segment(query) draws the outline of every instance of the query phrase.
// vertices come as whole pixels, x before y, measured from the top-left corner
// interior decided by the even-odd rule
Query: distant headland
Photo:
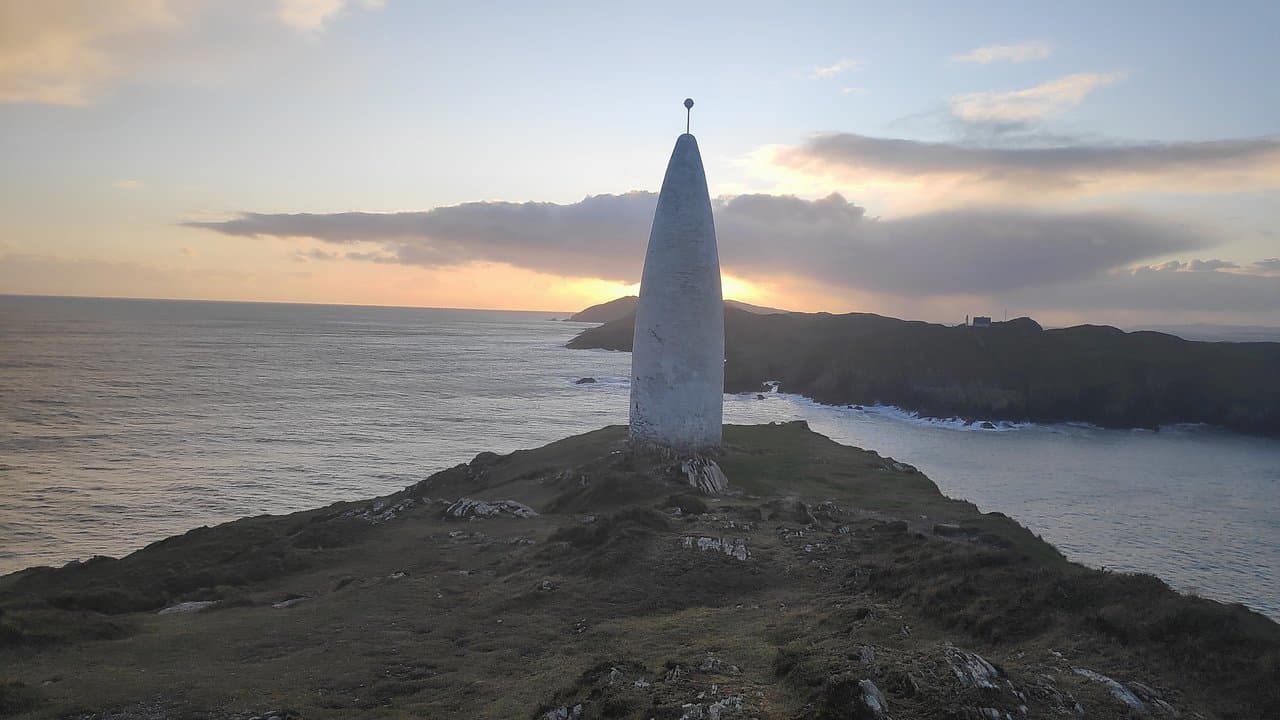
[[[1217,343],[1190,341],[1159,332],[1125,332],[1114,327],[1089,325],[1047,330],[1028,317],[993,323],[988,327],[948,326],[868,314],[788,313],[763,314],[726,307],[726,392],[756,392],[775,380],[781,391],[797,393],[826,404],[894,405],[926,417],[971,419],[977,421],[1083,422],[1114,428],[1150,428],[1179,423],[1204,423],[1250,434],[1280,436],[1280,343]],[[628,314],[584,331],[567,343],[570,348],[630,351],[633,317]]]
[[[614,300],[591,306],[565,319],[567,322],[606,323],[630,317],[634,315],[638,300],[637,296],[632,295],[618,298]],[[754,305],[736,300],[726,299],[724,305],[754,314],[777,314],[786,313],[786,310]]]

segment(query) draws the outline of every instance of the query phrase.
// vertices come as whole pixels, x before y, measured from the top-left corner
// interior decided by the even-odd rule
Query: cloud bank
[[[1074,280],[1149,258],[1207,246],[1210,241],[1193,229],[1130,213],[1052,213],[1006,209],[955,210],[889,220],[868,217],[864,209],[835,194],[813,201],[787,196],[743,195],[714,202],[722,262],[726,272],[752,280],[781,275],[812,279],[832,287],[896,295],[923,296],[995,293]],[[482,202],[404,213],[273,214],[247,213],[231,220],[190,222],[185,225],[243,237],[309,238],[349,249],[345,257],[430,267],[456,266],[477,262],[500,262],[540,272],[625,282],[637,281],[657,196],[651,193],[592,196],[574,204]]]

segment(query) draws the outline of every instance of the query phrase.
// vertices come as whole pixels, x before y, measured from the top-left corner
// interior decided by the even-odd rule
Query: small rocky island
[[[1179,423],[1203,423],[1257,435],[1280,436],[1280,343],[1195,342],[1159,332],[1126,332],[1113,327],[1088,325],[1046,330],[1028,317],[993,323],[989,327],[948,326],[861,313],[753,313],[730,307],[725,310],[725,390],[732,393],[761,391],[766,382],[777,381],[779,389],[832,405],[892,405],[933,418],[962,418],[980,421],[1086,422],[1105,427],[1150,428]],[[635,317],[630,314],[582,332],[568,343],[569,348],[630,351]]]
[[[121,559],[98,558],[60,568],[34,568],[0,578],[0,715],[29,718],[467,718],[729,720],[735,718],[1274,718],[1280,716],[1280,625],[1244,608],[1178,594],[1154,577],[1113,573],[1076,566],[1014,520],[946,497],[912,466],[831,441],[799,423],[725,427],[723,445],[713,456],[728,486],[702,484],[700,458],[632,447],[625,427],[611,427],[507,456],[485,453],[389,496],[280,516],[252,517],[162,540]]]

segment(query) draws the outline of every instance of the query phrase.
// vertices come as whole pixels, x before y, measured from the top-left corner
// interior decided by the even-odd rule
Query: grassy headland
[[[903,718],[1134,717],[1264,718],[1280,716],[1280,626],[1244,608],[1180,595],[1150,576],[1109,573],[1076,566],[1012,519],[942,496],[931,481],[910,466],[832,441],[800,424],[726,427],[724,451],[715,456],[731,482],[731,495],[691,496],[678,459],[635,452],[625,444],[626,428],[612,427],[502,457],[487,452],[388,497],[279,516],[253,517],[169,538],[123,558],[28,570],[0,578],[0,714],[37,718],[315,718],[378,717],[597,718],[883,718]],[[445,509],[462,497],[525,502],[537,515],[494,510],[492,518],[450,519]]]
[[[1087,325],[1047,331],[1026,317],[982,328],[905,321],[871,314],[794,313],[761,315],[726,309],[726,392],[758,391],[766,381],[779,381],[780,388],[828,404],[891,404],[929,417],[1046,422],[1088,422],[1107,427],[1153,427],[1178,423],[1204,423],[1252,434],[1280,436],[1280,343],[1198,343],[1155,332],[1124,332],[1112,327]],[[631,350],[634,315],[582,331],[568,347]]]

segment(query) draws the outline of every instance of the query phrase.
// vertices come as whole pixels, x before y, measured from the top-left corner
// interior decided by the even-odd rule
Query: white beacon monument
[[[677,138],[660,191],[646,253],[634,329],[630,407],[630,436],[633,441],[693,452],[718,446],[722,435],[722,396],[724,384],[724,310],[716,237],[704,169],[695,137],[688,132],[688,113],[686,132]],[[684,104],[689,114],[694,102],[686,98]]]

